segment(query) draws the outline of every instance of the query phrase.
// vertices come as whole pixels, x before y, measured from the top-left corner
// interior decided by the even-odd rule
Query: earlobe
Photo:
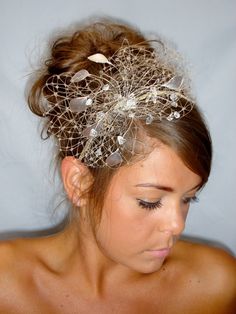
[[[70,156],[69,157],[65,157],[62,161],[61,166],[61,173],[64,186],[66,192],[69,198],[73,204],[77,206],[81,206],[81,197],[83,193],[84,193],[86,188],[88,188],[88,182],[89,181],[84,178],[91,177],[91,175],[88,168],[81,162],[75,158]]]

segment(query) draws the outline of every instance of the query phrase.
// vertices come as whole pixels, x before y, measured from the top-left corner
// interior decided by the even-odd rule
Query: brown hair
[[[43,89],[48,78],[54,74],[60,74],[64,72],[76,72],[82,69],[86,69],[93,74],[98,74],[102,65],[89,61],[87,57],[96,53],[101,53],[108,57],[112,56],[121,46],[125,38],[132,45],[139,44],[151,50],[152,49],[150,45],[139,31],[128,26],[106,22],[100,22],[82,28],[71,35],[62,37],[56,40],[51,49],[51,57],[45,62],[45,66],[41,71],[38,77],[33,84],[30,90],[28,98],[29,107],[36,115],[43,116],[45,111]],[[207,182],[211,167],[212,151],[210,136],[202,115],[195,103],[191,112],[180,119],[171,121],[164,119],[157,123],[148,125],[141,122],[140,125],[147,135],[173,148],[183,161],[187,167],[202,178],[202,186]],[[101,215],[101,210],[106,190],[111,178],[115,172],[115,169],[103,168],[91,168],[90,170],[94,179],[93,183],[88,192],[90,204],[89,217],[94,227],[99,222]],[[49,136],[56,133],[56,129],[49,129],[48,124],[45,127]],[[58,116],[57,127],[58,129],[63,123]],[[59,152],[59,158],[65,157],[64,152]]]

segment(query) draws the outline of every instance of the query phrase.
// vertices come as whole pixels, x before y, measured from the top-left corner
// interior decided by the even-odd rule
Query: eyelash
[[[183,203],[186,204],[194,203],[199,202],[199,198],[196,196],[192,196],[194,197],[187,197],[183,199]]]
[[[151,203],[153,202],[148,202],[137,198],[138,204],[141,208],[143,208],[147,210],[155,210],[161,208],[162,206],[161,200],[156,201],[158,202]],[[188,197],[184,199],[183,198],[183,203],[186,204],[195,203],[199,201],[199,198],[195,196],[191,197]]]
[[[151,203],[153,202],[149,202],[139,199],[137,199],[138,201],[139,206],[142,208],[149,210],[154,210],[158,208],[161,208],[162,204],[160,200],[156,201],[158,202]]]

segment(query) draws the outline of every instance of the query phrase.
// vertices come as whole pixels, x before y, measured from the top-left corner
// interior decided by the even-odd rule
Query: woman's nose
[[[180,235],[183,231],[185,227],[186,213],[185,215],[181,209],[181,208],[177,203],[166,210],[163,211],[163,217],[162,222],[159,228],[161,232],[165,232],[176,236]]]

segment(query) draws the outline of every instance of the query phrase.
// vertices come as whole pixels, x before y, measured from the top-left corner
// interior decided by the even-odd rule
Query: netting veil
[[[59,75],[52,75],[47,81],[44,88],[44,95],[47,101],[46,109],[44,116],[50,119],[49,131],[55,134],[59,142],[60,150],[66,155],[72,155],[91,167],[115,167],[125,162],[125,155],[127,151],[134,154],[134,146],[131,142],[137,140],[134,126],[138,125],[137,121],[143,121],[146,125],[166,119],[170,121],[179,119],[188,113],[193,108],[193,101],[188,91],[188,87],[183,74],[174,64],[176,60],[172,55],[173,63],[165,55],[165,51],[162,46],[162,54],[155,49],[148,49],[138,45],[133,46],[125,43],[112,57],[108,58],[102,54],[98,53],[88,57],[90,61],[102,64],[102,68],[96,76],[85,69],[81,69],[78,73],[66,72]]]

